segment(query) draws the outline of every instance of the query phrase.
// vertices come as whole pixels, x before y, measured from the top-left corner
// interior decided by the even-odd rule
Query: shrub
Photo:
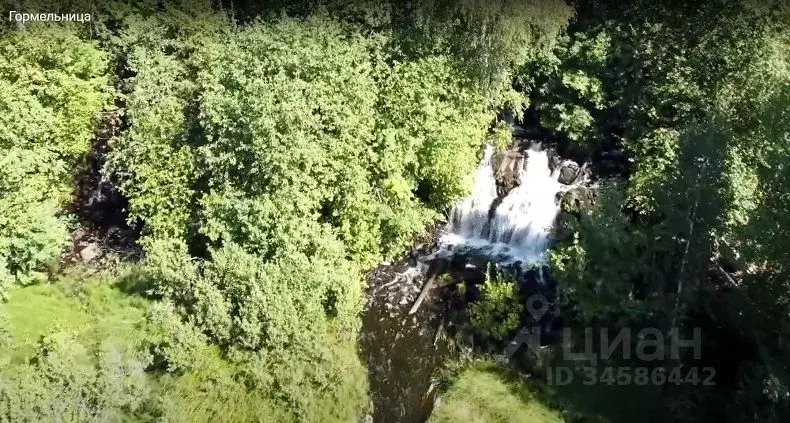
[[[60,205],[69,199],[72,172],[88,150],[97,113],[106,105],[110,97],[107,78],[108,58],[96,45],[81,38],[76,25],[41,25],[28,26],[24,31],[4,28],[0,40],[0,129],[0,192],[4,193],[0,200],[0,291],[12,281],[27,283],[41,278],[46,263],[56,260],[67,239],[67,219],[60,215]]]
[[[52,333],[41,338],[30,364],[17,365],[4,371],[4,383],[0,385],[0,421],[75,421],[94,422],[121,421],[125,412],[133,412],[143,404],[148,394],[144,372],[145,364],[128,351],[107,345],[102,345],[96,353],[96,362],[92,364],[88,349],[78,341],[74,333],[65,331]]]
[[[515,282],[507,279],[500,275],[501,279],[493,279],[488,273],[485,283],[481,289],[481,298],[478,302],[471,304],[469,309],[470,317],[474,330],[487,339],[497,342],[506,340],[519,326],[523,309]]]

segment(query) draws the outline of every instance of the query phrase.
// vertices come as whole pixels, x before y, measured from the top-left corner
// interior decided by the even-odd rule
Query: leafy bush
[[[402,159],[392,164],[399,166],[401,175],[423,190],[421,198],[430,207],[440,211],[447,207],[457,198],[467,193],[469,179],[478,162],[477,156],[486,133],[487,125],[494,117],[484,109],[484,99],[480,93],[470,88],[469,83],[458,74],[449,58],[439,56],[403,63],[394,67],[382,90],[384,103],[382,128],[379,137],[381,156]],[[382,168],[389,170],[392,165],[386,164]]]
[[[165,302],[156,302],[148,309],[143,326],[144,337],[142,346],[151,354],[152,368],[173,373],[183,373],[192,369],[195,365],[202,348],[206,346],[205,337],[193,326],[184,322],[171,303]]]
[[[487,272],[485,284],[481,288],[481,296],[480,300],[470,305],[469,312],[472,325],[475,332],[481,334],[485,339],[497,342],[504,341],[519,328],[523,308],[515,281],[509,280],[502,275],[495,279]]]
[[[42,338],[37,349],[37,354],[28,365],[15,366],[13,373],[6,374],[6,381],[0,387],[0,421],[51,421],[56,420],[92,422],[121,421],[124,413],[133,412],[143,404],[148,394],[143,362],[128,353],[109,347],[103,348],[98,352],[96,367],[84,361],[89,354],[82,345],[77,342],[72,334],[60,332]]]
[[[2,286],[14,280],[25,283],[41,278],[44,265],[56,259],[67,240],[67,219],[59,216],[60,205],[69,199],[72,173],[88,150],[97,114],[108,102],[107,78],[108,58],[94,43],[83,40],[76,25],[41,25],[32,25],[23,31],[4,28],[0,37],[0,126],[0,191],[4,194],[0,199],[0,262],[3,268],[0,272],[0,296],[3,292]]]
[[[609,52],[610,37],[604,31],[591,38],[584,33],[575,33],[570,36],[562,37],[550,54],[545,54],[526,64],[519,78],[526,89],[538,100],[535,106],[540,113],[540,125],[569,139],[578,145],[588,148],[594,148],[593,139],[597,136],[599,123],[595,119],[608,104],[605,88],[600,76],[603,71]]]
[[[231,362],[242,367],[246,386],[263,393],[294,415],[303,415],[355,404],[341,412],[343,419],[353,415],[365,401],[364,372],[354,350],[362,286],[350,282],[360,280],[356,269],[346,261],[330,262],[325,258],[292,255],[273,262],[267,262],[232,243],[212,252],[211,261],[191,261],[183,244],[156,241],[150,245],[149,267],[156,292],[174,301],[180,317],[189,324],[173,320],[168,307],[156,309],[164,331],[152,338],[155,358],[159,357],[167,371],[193,368],[190,362],[199,349],[200,341],[191,328],[200,328],[212,343],[223,347]],[[320,399],[327,395],[335,395],[334,400]],[[181,331],[177,335],[168,331]]]
[[[0,159],[0,191],[11,194],[0,197],[0,265],[0,297],[4,291],[3,286],[15,282],[25,284],[45,278],[43,266],[59,258],[60,251],[68,241],[67,219],[56,215],[59,209],[57,200],[49,196],[53,187],[36,168],[41,165],[36,163],[41,157],[32,152],[17,148],[7,150],[7,155]]]

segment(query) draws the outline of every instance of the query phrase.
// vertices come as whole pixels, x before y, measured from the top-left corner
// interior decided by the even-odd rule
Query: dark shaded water
[[[443,321],[444,307],[442,302],[433,295],[427,298],[413,315],[408,314],[425,280],[425,263],[411,267],[407,261],[390,265],[382,265],[368,276],[369,292],[363,320],[361,339],[362,352],[368,368],[371,396],[374,408],[372,422],[423,422],[429,417],[433,404],[433,392],[429,393],[435,371],[451,354],[449,337],[443,335],[443,330],[437,338],[437,328],[446,326]]]

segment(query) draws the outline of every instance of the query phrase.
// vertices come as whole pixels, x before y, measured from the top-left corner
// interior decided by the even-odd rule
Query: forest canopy
[[[383,261],[396,260],[447,218],[450,208],[469,193],[486,144],[499,135],[498,150],[510,149],[514,130],[592,164],[597,198],[592,205],[562,212],[563,226],[550,249],[551,274],[561,287],[561,306],[570,326],[706,328],[705,343],[721,349],[710,364],[729,371],[715,389],[666,388],[651,410],[674,421],[785,421],[790,415],[790,355],[784,341],[790,332],[790,220],[790,8],[781,1],[708,0],[698,3],[535,0],[387,2],[326,0],[321,2],[173,1],[76,1],[1,2],[4,12],[90,13],[87,22],[4,21],[0,27],[0,348],[0,421],[355,421],[370,411],[367,372],[358,353],[366,274]],[[447,398],[483,408],[492,396],[506,396],[507,407],[571,421],[614,416],[558,399],[553,411],[529,403],[513,383],[485,368],[462,372]],[[487,341],[474,353],[485,355],[511,338],[526,313],[514,285],[486,280],[468,314],[476,335]],[[129,245],[91,264],[72,264],[83,234],[110,239],[121,230]],[[492,391],[474,397],[475,377]],[[456,418],[447,404],[435,420]]]

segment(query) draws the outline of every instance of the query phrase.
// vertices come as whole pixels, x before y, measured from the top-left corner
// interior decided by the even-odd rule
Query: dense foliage
[[[680,2],[536,1],[387,2],[326,0],[321,2],[148,1],[68,3],[93,13],[91,22],[5,22],[0,28],[0,297],[0,420],[353,421],[368,412],[366,374],[356,352],[365,272],[381,261],[398,257],[467,191],[487,137],[503,150],[512,144],[510,114],[532,134],[564,153],[593,161],[595,188],[566,192],[549,275],[559,283],[562,311],[569,326],[679,328],[684,336],[703,328],[704,362],[684,358],[663,364],[715,367],[721,374],[714,389],[672,385],[651,394],[645,411],[678,421],[783,421],[790,418],[790,357],[784,341],[789,332],[790,153],[790,10],[780,1],[713,0],[691,5]],[[144,260],[96,275],[64,272],[71,230],[91,224],[75,217],[75,182],[88,172],[122,194],[129,227],[139,228]],[[487,369],[461,373],[434,420],[501,419],[523,412],[556,418]],[[500,348],[527,318],[520,287],[503,277],[483,283],[467,313],[471,330],[491,347]],[[562,407],[582,415],[588,411],[571,394]],[[29,7],[62,12],[65,6],[37,0]],[[619,416],[596,409],[591,412],[614,421]]]
[[[68,218],[61,215],[62,206],[71,195],[70,177],[90,148],[94,124],[109,99],[107,71],[108,55],[100,50],[96,43],[80,38],[77,27],[69,25],[41,25],[24,32],[3,28],[0,34],[0,129],[0,191],[4,192],[0,200],[0,296],[12,281],[25,284],[47,276],[42,273],[48,263],[57,262],[60,251],[66,244],[68,236]]]
[[[61,287],[80,283],[56,278],[58,261],[78,220],[67,212],[75,201],[72,188],[82,172],[95,171],[98,156],[103,184],[112,182],[128,201],[128,224],[141,228],[145,259],[140,268],[116,276],[118,289],[147,298],[133,336],[123,342],[80,337],[72,330],[36,326],[35,347],[13,338],[8,346],[16,358],[4,368],[13,376],[2,386],[2,419],[120,420],[129,417],[195,421],[215,418],[320,421],[350,421],[367,409],[364,369],[355,355],[364,271],[385,258],[395,257],[466,192],[486,134],[502,104],[523,108],[523,98],[509,86],[513,68],[550,49],[572,10],[558,1],[544,11],[536,4],[487,8],[472,3],[451,7],[439,3],[406,10],[396,3],[346,3],[270,5],[143,1],[80,5],[94,17],[85,24],[30,22],[3,26],[0,42],[1,123],[0,276],[4,292],[15,281],[25,286],[48,275]],[[10,304],[22,305],[31,291],[10,287]],[[42,10],[65,11],[45,1],[29,4]],[[124,295],[113,290],[111,302],[117,303]]]
[[[703,329],[703,361],[681,360],[686,366],[713,365],[719,373],[716,388],[691,390],[683,386],[664,390],[665,402],[653,406],[677,420],[782,421],[787,418],[785,354],[781,339],[787,310],[781,280],[786,280],[785,260],[777,255],[784,227],[778,215],[786,195],[773,190],[786,183],[788,127],[780,105],[790,83],[786,5],[749,2],[706,2],[698,7],[639,2],[630,7],[592,9],[593,5],[581,4],[567,43],[573,53],[558,66],[544,78],[548,87],[567,82],[567,73],[585,72],[597,88],[580,98],[576,94],[557,98],[555,92],[546,95],[547,108],[580,107],[587,113],[585,147],[593,150],[619,144],[632,164],[626,181],[604,180],[596,207],[575,217],[575,233],[553,251],[556,275],[565,288],[567,307],[586,324],[638,327],[680,328],[683,337],[690,337],[694,327]],[[559,125],[548,127],[575,142],[577,133]]]

